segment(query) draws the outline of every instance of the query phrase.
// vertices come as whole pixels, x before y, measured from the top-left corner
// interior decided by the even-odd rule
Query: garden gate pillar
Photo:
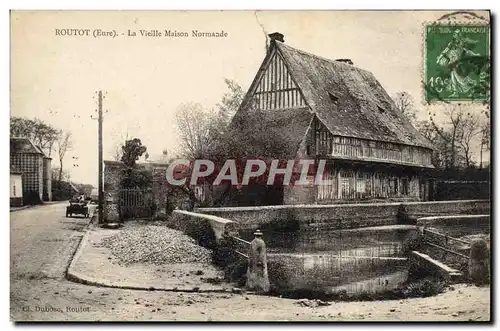
[[[104,206],[104,213],[103,211],[104,219],[105,223],[115,223],[120,221],[119,212],[119,203],[118,199],[116,199],[110,194],[109,193],[107,197],[106,195],[106,200]]]

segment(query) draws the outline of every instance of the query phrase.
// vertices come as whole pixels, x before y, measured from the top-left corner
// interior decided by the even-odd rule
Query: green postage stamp
[[[425,98],[427,102],[438,101],[481,101],[488,100],[490,88],[490,29],[488,25],[429,25],[425,27]]]

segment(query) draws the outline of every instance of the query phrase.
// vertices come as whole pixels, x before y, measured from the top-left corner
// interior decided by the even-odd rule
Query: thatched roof
[[[273,157],[287,159],[294,158],[313,118],[313,114],[306,109],[292,109],[276,111],[263,111],[256,109],[242,109],[236,113],[229,129],[229,137],[231,137],[233,149],[231,154],[236,154],[240,156],[255,157]]]
[[[278,41],[274,41],[273,43],[283,58],[291,74],[302,91],[307,102],[312,110],[334,135],[358,138],[432,148],[430,142],[415,129],[399,111],[392,100],[377,80],[372,73],[341,61],[330,60],[293,48]]]

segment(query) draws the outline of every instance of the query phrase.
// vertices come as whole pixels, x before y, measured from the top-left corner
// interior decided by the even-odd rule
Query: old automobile
[[[87,205],[87,201],[75,199],[70,199],[72,200],[69,200],[70,205],[66,207],[66,217],[71,217],[74,215],[72,214],[78,215],[82,215],[85,217],[89,217],[89,209]]]

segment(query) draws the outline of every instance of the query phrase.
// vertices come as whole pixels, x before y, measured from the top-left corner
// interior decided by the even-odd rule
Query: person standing
[[[258,229],[254,234],[255,238],[251,241],[250,245],[250,249],[248,262],[247,275],[247,282],[246,286],[248,290],[254,291],[258,293],[267,293],[270,289],[270,284],[268,276],[267,263],[266,245],[262,238],[262,232]]]

